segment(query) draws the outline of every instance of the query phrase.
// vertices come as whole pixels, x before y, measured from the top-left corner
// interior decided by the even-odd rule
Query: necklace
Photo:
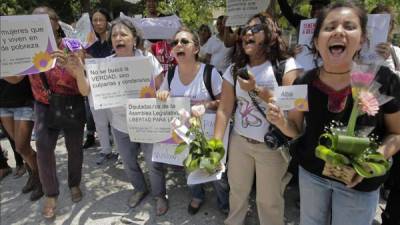
[[[340,75],[345,74],[350,72],[352,70],[348,70],[344,72],[333,72],[327,71],[323,66],[321,67],[324,72],[330,74]]]

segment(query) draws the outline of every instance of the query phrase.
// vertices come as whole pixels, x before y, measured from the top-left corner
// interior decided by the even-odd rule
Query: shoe
[[[24,194],[29,192],[33,190],[34,188],[34,181],[31,169],[27,166],[28,175],[29,175],[28,179],[26,183],[22,189],[22,193],[24,193]]]
[[[42,212],[43,216],[47,219],[51,219],[55,217],[55,213],[57,201],[57,198],[55,197],[46,197],[44,201],[43,211]]]
[[[106,154],[104,153],[100,153],[96,161],[96,164],[99,165],[103,164],[106,161],[112,159],[116,159],[118,158],[118,154],[110,153]]]
[[[39,180],[35,182],[34,188],[30,196],[30,200],[32,201],[36,201],[40,199],[44,194],[42,188],[42,186]]]
[[[12,174],[12,169],[10,167],[6,168],[0,169],[0,182],[4,177],[8,176],[11,172]]]
[[[135,191],[134,193],[129,199],[128,203],[129,207],[133,208],[137,206],[146,196],[149,193],[147,192]]]
[[[196,199],[192,199],[188,206],[188,213],[192,215],[194,215],[198,212],[201,207],[203,203],[203,201],[201,200]]]
[[[71,187],[70,190],[71,194],[71,198],[72,202],[76,203],[82,200],[82,193],[79,187],[80,186],[74,186],[76,187]]]
[[[84,144],[82,148],[85,149],[89,148],[93,146],[94,146],[95,142],[95,138],[93,134],[88,134],[86,137],[85,143]]]
[[[16,179],[22,176],[26,173],[26,170],[25,165],[20,165],[22,166],[17,166],[16,170],[14,174],[14,178]]]
[[[223,214],[227,216],[229,213],[229,208],[220,208],[220,210]]]
[[[155,198],[156,200],[156,215],[159,216],[164,215],[168,210],[168,202],[167,198],[163,197],[157,197]]]

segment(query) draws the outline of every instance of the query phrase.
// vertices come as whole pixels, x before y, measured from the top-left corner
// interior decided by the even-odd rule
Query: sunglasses
[[[241,33],[243,35],[244,35],[249,31],[251,31],[253,35],[254,34],[258,33],[264,30],[264,28],[263,24],[255,24],[257,25],[249,26],[248,26],[244,28],[243,29]]]
[[[174,47],[178,45],[180,43],[185,46],[189,44],[190,43],[191,43],[193,42],[188,40],[188,39],[183,38],[181,39],[177,39],[171,42],[171,46]]]

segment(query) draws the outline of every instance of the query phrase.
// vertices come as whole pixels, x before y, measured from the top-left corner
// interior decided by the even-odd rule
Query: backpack
[[[211,85],[212,79],[212,70],[215,67],[209,64],[205,64],[205,66],[203,74],[203,80],[207,90],[213,101],[216,100],[215,95],[213,94],[212,87],[212,83]],[[175,65],[169,69],[167,74],[168,86],[168,87],[170,91],[170,86],[173,78],[174,76],[176,65]]]

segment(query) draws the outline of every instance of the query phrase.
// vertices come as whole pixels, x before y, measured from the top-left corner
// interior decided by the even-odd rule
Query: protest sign
[[[80,19],[76,22],[75,27],[60,21],[59,23],[67,38],[71,38],[79,40],[85,49],[91,46],[97,39],[96,35],[93,29],[91,21],[88,13],[83,13]]]
[[[368,17],[367,29],[368,35],[367,34],[368,39],[364,43],[361,50],[360,55],[360,59],[363,63],[368,64],[380,62],[385,61],[381,56],[377,54],[376,49],[377,44],[387,42],[388,33],[390,24],[390,14],[369,14]]]
[[[181,26],[180,18],[175,15],[162,17],[152,18],[135,18],[124,15],[121,11],[120,16],[121,18],[125,18],[131,20],[138,29],[143,36],[144,39],[155,40],[153,39],[161,40],[165,40],[172,39],[173,36],[178,30]]]
[[[1,32],[1,40],[0,44],[1,54],[0,58],[1,64],[1,72],[0,77],[15,75],[21,75],[34,74],[47,71],[54,67],[56,61],[51,57],[50,53],[57,49],[57,47],[54,36],[49,17],[46,13],[42,15],[6,16],[0,16],[1,24],[0,28]]]
[[[227,0],[227,12],[228,18],[225,25],[228,26],[240,26],[246,24],[247,20],[252,16],[267,9],[270,3],[270,0],[250,0],[246,1],[240,0]]]
[[[300,25],[299,36],[298,45],[302,46],[302,52],[297,55],[296,56],[296,61],[303,67],[304,71],[306,71],[315,68],[314,57],[312,51],[311,53],[311,49],[312,35],[313,37],[315,27],[316,19],[309,19],[305,20],[302,20]]]
[[[182,166],[184,160],[188,154],[188,149],[181,153],[177,155],[174,154],[178,143],[166,142],[161,143],[157,143],[153,145],[153,153],[152,160],[158,162],[175,165]],[[207,113],[202,116],[202,124],[204,133],[207,138],[212,138],[214,133],[215,120],[216,116],[214,113]],[[224,163],[226,162],[226,158],[228,146],[229,137],[230,129],[229,124],[225,130],[225,134],[223,140],[224,146],[226,151],[224,157],[221,161]],[[170,137],[175,139],[177,137]]]
[[[277,87],[274,91],[274,96],[276,99],[276,104],[283,110],[291,110],[304,111],[308,111],[307,87],[307,85],[292,85],[290,86],[281,86]]]
[[[154,80],[152,76],[152,66],[150,62],[150,58],[145,56],[138,56],[134,57],[118,57],[85,59],[85,65],[93,99],[93,107],[96,109],[102,109],[123,106],[125,106],[128,98],[155,97]]]
[[[127,114],[128,133],[132,142],[149,143],[155,143],[160,142],[173,144],[178,143],[171,130],[171,120],[179,116],[178,110],[182,109],[189,110],[190,106],[190,99],[188,98],[178,97],[180,98],[168,98],[168,100],[164,102],[153,98],[143,98],[129,99],[127,103]]]

